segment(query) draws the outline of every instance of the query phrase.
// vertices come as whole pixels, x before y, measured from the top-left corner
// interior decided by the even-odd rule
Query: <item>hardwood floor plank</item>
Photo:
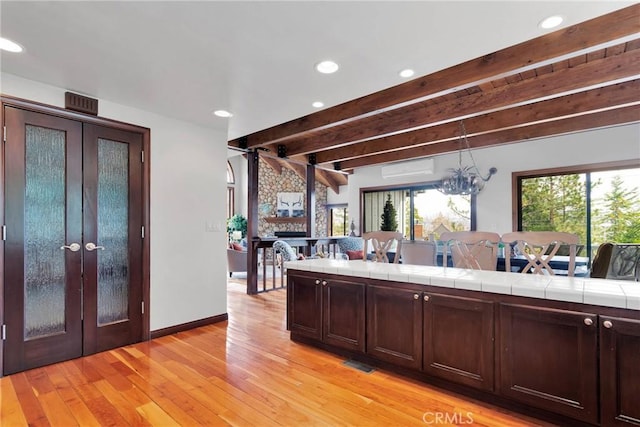
[[[79,425],[69,408],[64,401],[56,391],[52,391],[39,395],[38,398],[42,406],[48,420],[53,426],[77,426]]]
[[[86,402],[87,405],[101,425],[105,426],[114,426],[127,425],[125,420],[114,406],[103,396],[92,399]]]
[[[144,405],[140,406],[136,408],[137,412],[140,414],[148,421],[150,425],[173,426],[180,426],[180,424],[175,420],[166,412],[156,404],[153,401]]]
[[[38,399],[30,385],[26,375],[24,372],[15,374],[10,377],[20,405],[29,426],[49,426],[50,423]]]
[[[44,368],[48,375],[57,392],[65,403],[79,424],[84,427],[98,427],[101,425],[86,405],[77,392],[70,383],[61,368],[63,364],[55,364]]]
[[[37,396],[48,393],[54,390],[54,387],[44,369],[40,368],[29,370],[24,372],[29,383],[35,395]]]
[[[180,376],[158,362],[161,360],[165,363],[172,359],[165,357],[157,357],[160,353],[153,351],[153,358],[133,357],[124,348],[114,351],[114,356],[126,358],[130,374],[128,378],[136,387],[148,395],[152,400],[166,409],[168,413],[183,425],[212,425],[216,426],[229,425],[200,400],[189,395],[188,390],[193,388],[194,386],[181,380]]]
[[[95,354],[95,357],[90,358],[87,362],[91,366],[107,381],[118,391],[126,391],[132,388],[132,384],[128,380],[128,379],[114,368],[111,362],[115,359],[107,352]]]
[[[549,424],[445,391],[421,382],[380,369],[368,374],[343,364],[344,358],[290,340],[286,330],[285,289],[252,296],[246,295],[244,281],[230,280],[228,287],[228,321],[206,326],[74,360],[0,378],[1,406],[0,424],[10,426],[148,426],[152,425],[211,426],[424,426],[428,420],[434,424],[436,415],[449,417],[448,423],[493,427],[525,427]]]
[[[151,425],[137,410],[137,408],[151,402],[147,395],[143,393],[135,393],[135,389],[131,387],[126,390],[117,390],[111,383],[106,380],[100,380],[95,383],[95,386],[126,421],[128,425],[144,426]]]
[[[58,365],[72,386],[76,391],[82,401],[87,402],[100,397],[101,395],[99,391],[89,382],[88,378],[84,377],[82,372],[76,365],[75,360],[64,362]]]
[[[214,426],[225,426],[229,424],[223,420],[200,401],[191,396],[175,383],[168,381],[154,394],[153,400],[164,409],[177,421],[183,425]]]
[[[20,426],[27,425],[27,421],[17,396],[12,381],[0,378],[0,425],[5,426]]]

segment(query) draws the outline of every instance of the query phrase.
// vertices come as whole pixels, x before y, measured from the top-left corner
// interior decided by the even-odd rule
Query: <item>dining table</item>
[[[556,275],[567,275],[569,267],[569,256],[561,256],[557,255],[548,263]],[[584,276],[588,276],[589,272],[589,257],[575,257],[575,270],[574,275],[579,277]],[[512,255],[510,259],[511,268],[512,272],[521,272],[524,267],[526,267],[529,261],[524,255]],[[505,257],[498,255],[496,271],[505,271],[506,266]],[[443,257],[442,252],[438,252],[437,257],[438,266],[443,266]],[[447,266],[453,267],[451,256],[447,256]]]

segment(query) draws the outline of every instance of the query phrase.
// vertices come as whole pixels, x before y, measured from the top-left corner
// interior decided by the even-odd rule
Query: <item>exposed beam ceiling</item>
[[[459,149],[459,121],[464,120],[471,148],[483,147],[640,121],[640,3],[543,36],[358,99],[242,137],[247,148],[277,153],[280,145],[291,159],[306,162],[308,154],[314,154],[317,164],[330,168],[337,164],[343,170],[446,153]],[[231,147],[239,147],[240,139],[228,141]]]
[[[304,180],[306,180],[306,168],[304,163],[296,161],[274,157],[268,154],[263,153],[260,157],[276,174],[281,175],[283,168],[289,169]],[[317,181],[330,188],[335,192],[339,194],[339,186],[348,184],[347,176],[345,173],[328,170],[320,167],[316,168],[315,177]]]

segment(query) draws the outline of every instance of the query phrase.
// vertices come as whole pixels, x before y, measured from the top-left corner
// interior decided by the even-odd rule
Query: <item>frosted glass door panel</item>
[[[31,339],[65,332],[65,251],[59,248],[65,244],[66,232],[65,203],[66,188],[65,177],[65,132],[58,130],[26,125],[25,166],[24,243],[25,312],[24,339]]]
[[[98,139],[98,211],[97,220],[98,240],[96,244],[106,249],[98,251],[98,326],[121,321],[128,319],[129,283],[129,223],[128,219],[129,205],[129,144],[103,139]]]

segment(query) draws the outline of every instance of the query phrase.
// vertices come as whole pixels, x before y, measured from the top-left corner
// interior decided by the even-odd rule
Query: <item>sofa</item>
[[[247,272],[247,252],[246,248],[241,245],[234,244],[230,244],[227,249],[227,263],[228,267],[229,277],[232,277],[233,272]]]

